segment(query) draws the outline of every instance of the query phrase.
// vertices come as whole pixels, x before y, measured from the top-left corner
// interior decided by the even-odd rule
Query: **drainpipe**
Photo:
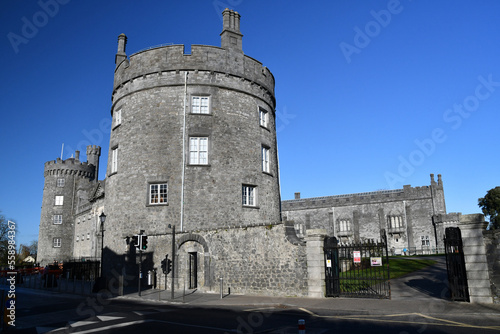
[[[185,74],[184,93],[183,121],[183,131],[182,140],[183,144],[182,155],[182,169],[181,192],[181,202],[180,225],[180,231],[183,232],[184,214],[184,193],[185,171],[185,164],[186,154],[185,150],[186,142],[185,138],[186,134],[186,109],[187,87],[187,77],[188,73],[186,70]]]
[[[407,215],[406,212],[406,201],[403,201],[403,206],[404,218],[406,229],[407,242],[408,246],[408,252],[410,249],[410,237],[408,231]]]

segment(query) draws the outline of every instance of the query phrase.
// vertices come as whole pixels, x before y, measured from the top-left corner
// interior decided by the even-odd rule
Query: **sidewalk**
[[[171,301],[171,291],[147,290],[141,293],[141,297],[138,296],[137,292],[129,293],[117,298],[141,300],[153,303],[176,304],[205,307],[238,307],[255,310],[268,308],[275,309],[303,309],[316,314],[332,313],[339,314],[354,314],[358,315],[367,314],[374,315],[419,313],[429,315],[441,315],[450,313],[459,314],[476,314],[500,316],[500,304],[474,304],[462,302],[454,302],[442,299],[429,298],[386,300],[388,299],[332,298],[282,297],[239,295],[226,295],[221,299],[220,294],[195,291],[188,293],[183,297],[183,292],[177,293]]]

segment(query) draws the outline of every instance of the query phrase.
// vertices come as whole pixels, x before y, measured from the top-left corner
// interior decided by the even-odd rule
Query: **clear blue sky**
[[[19,225],[18,244],[37,240],[42,198],[44,162],[61,156],[61,144],[65,144],[64,159],[80,149],[85,160],[85,146],[90,143],[102,146],[100,175],[104,177],[108,151],[109,129],[104,125],[109,120],[117,37],[122,32],[128,36],[127,54],[162,43],[185,44],[188,51],[191,44],[220,45],[221,13],[226,6],[240,12],[244,53],[260,61],[272,71],[276,79],[277,117],[282,198],[291,199],[298,190],[303,198],[401,188],[405,184],[424,186],[430,183],[429,173],[442,174],[448,212],[478,213],[477,199],[499,184],[499,146],[497,141],[500,118],[500,42],[500,2],[495,0],[473,1],[430,0],[372,1],[209,0],[189,1],[95,1],[59,0],[59,7],[52,6],[55,0],[29,1],[5,0],[0,3],[0,24],[2,71],[0,108],[1,112],[0,211]]]

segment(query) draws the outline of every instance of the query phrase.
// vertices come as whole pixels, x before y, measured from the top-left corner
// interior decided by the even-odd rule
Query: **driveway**
[[[391,298],[394,300],[414,300],[431,299],[450,300],[447,277],[446,262],[445,256],[437,256],[435,257],[425,257],[425,259],[432,259],[437,261],[436,264],[415,272],[409,274],[403,277],[395,279],[391,279]]]

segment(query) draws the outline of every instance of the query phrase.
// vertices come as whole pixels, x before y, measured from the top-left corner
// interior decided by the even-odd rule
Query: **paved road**
[[[22,333],[118,333],[122,334],[143,332],[194,333],[297,333],[297,323],[300,318],[306,321],[306,333],[388,333],[407,334],[448,333],[452,334],[471,333],[500,333],[500,305],[453,302],[446,299],[446,277],[444,259],[434,266],[393,281],[393,300],[339,298],[294,298],[230,295],[220,299],[220,295],[195,292],[184,297],[178,292],[174,301],[167,300],[171,293],[164,291],[158,300],[158,291],[145,290],[140,298],[135,292],[122,297],[107,299],[100,295],[82,296],[22,288],[18,289],[17,329]]]

